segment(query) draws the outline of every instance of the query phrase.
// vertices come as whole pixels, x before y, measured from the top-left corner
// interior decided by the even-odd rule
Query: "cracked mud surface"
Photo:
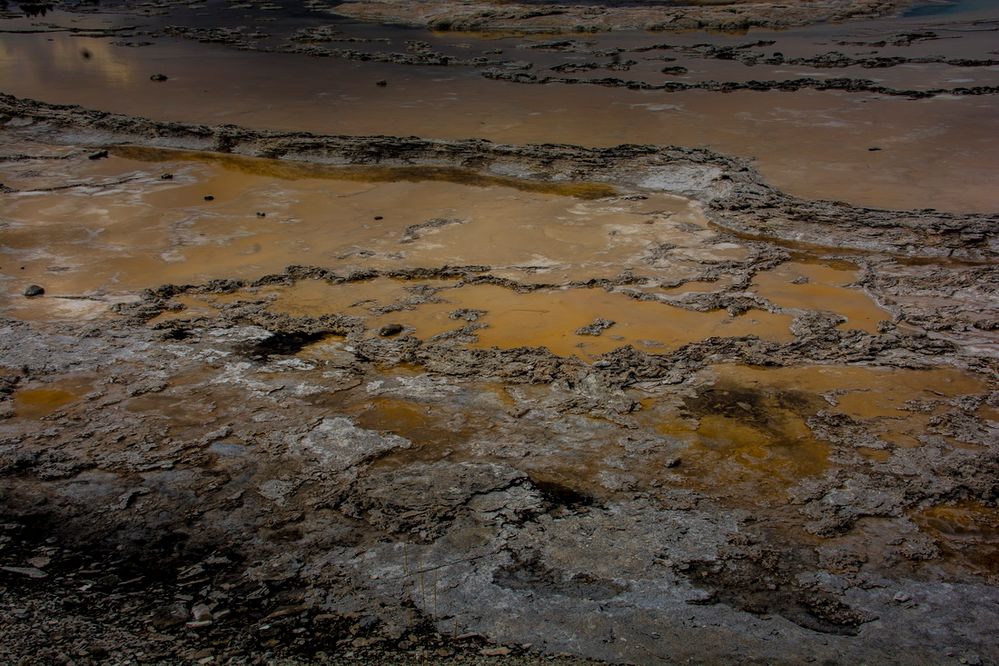
[[[999,568],[996,213],[971,173],[952,201],[975,200],[968,207],[871,205],[860,188],[807,197],[773,182],[754,160],[703,147],[579,139],[549,143],[431,133],[304,131],[291,116],[276,124],[146,114],[70,105],[56,93],[33,100],[12,82],[0,99],[0,661],[15,663],[311,663],[315,662],[710,663],[996,663]],[[991,70],[976,43],[922,63],[840,58],[823,42],[774,64],[769,41],[697,35],[673,49],[658,34],[624,44],[618,65],[641,53],[755,67],[863,68],[900,72],[888,87],[903,89],[908,66]],[[185,10],[134,2],[122,22],[164,12],[182,49],[231,27],[216,17],[195,22]],[[396,36],[314,23],[273,21],[268,30],[310,44],[357,38],[366,50]],[[932,32],[890,22],[862,48],[919,48]],[[517,38],[519,52],[590,60],[592,43]],[[385,72],[439,67],[416,45],[414,61],[346,59],[366,72],[365,90]],[[162,40],[161,29],[117,31],[84,6],[74,16],[107,40]],[[311,64],[317,54],[244,51],[248,27],[219,49],[235,58],[291,58]],[[959,182],[942,168],[922,182],[895,184],[896,201]],[[892,3],[814,3],[878,14],[896,11]],[[755,4],[685,9],[687,18],[735,8],[762,17]],[[468,56],[476,86],[496,86]],[[870,104],[936,104],[881,96]],[[27,31],[29,21],[11,10],[11,30]]]

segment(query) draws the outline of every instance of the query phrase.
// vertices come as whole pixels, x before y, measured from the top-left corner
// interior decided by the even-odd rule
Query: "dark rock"
[[[158,73],[150,76],[151,81],[159,82],[163,82],[168,80],[167,76],[163,74]]]
[[[0,570],[8,573],[20,575],[33,579],[40,579],[48,577],[47,573],[34,567],[0,566]]]
[[[400,324],[394,323],[383,325],[379,330],[379,335],[383,337],[389,337],[397,335],[403,331],[404,327]]]
[[[387,85],[387,81],[385,80],[380,80],[376,82],[376,86],[381,87],[386,87]]]
[[[576,335],[599,336],[607,329],[615,325],[616,322],[602,318],[598,318],[588,325],[580,328],[575,331]]]
[[[423,231],[440,228],[451,225],[464,223],[464,220],[453,218],[434,218],[418,224],[410,225],[406,228],[400,242],[405,243],[413,242],[421,237]]]
[[[214,201],[215,197],[212,195],[207,195],[203,197],[205,201]]]
[[[24,292],[24,296],[29,298],[36,297],[43,295],[45,292],[44,288],[38,285],[33,284],[27,287]]]
[[[470,322],[474,322],[487,313],[485,310],[462,308],[449,313],[449,318],[453,320],[461,320]]]
[[[96,152],[89,155],[87,159],[94,160],[104,159],[109,157],[109,152],[106,150],[101,150]]]

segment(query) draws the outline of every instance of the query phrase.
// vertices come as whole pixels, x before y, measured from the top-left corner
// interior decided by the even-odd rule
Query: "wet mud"
[[[609,146],[422,136],[362,135],[158,119],[4,94],[0,106],[0,661],[15,663],[181,662],[186,663],[803,663],[994,663],[996,653],[999,431],[995,213],[983,208],[877,207],[785,191],[748,159],[706,148],[631,141]],[[225,39],[220,49],[292,34],[297,45],[390,51],[379,35],[285,20],[243,31],[162,7],[185,40]],[[763,11],[747,3],[676,9],[701,27],[792,25],[898,11],[893,3],[828,3]],[[752,69],[816,57],[789,51],[782,63],[755,61],[770,45],[647,50],[629,34],[619,65],[635,54],[663,53]],[[457,18],[448,27],[535,29],[567,15],[506,4],[503,16]],[[578,38],[519,36],[520,51],[592,59]],[[796,67],[904,70],[906,64],[851,57],[791,62]],[[905,49],[935,40],[894,24],[881,49]],[[610,5],[586,19],[603,31],[624,15],[653,10]],[[424,62],[375,61],[370,66],[428,67],[432,50],[416,44],[408,53]],[[396,11],[396,3],[340,3],[337,12]],[[918,65],[989,70],[951,54]],[[153,6],[125,4],[122,21],[135,23]],[[104,25],[81,8],[81,31]],[[8,8],[12,29],[26,30],[21,14]],[[472,54],[455,66],[487,70]],[[112,38],[144,39],[139,28]]]

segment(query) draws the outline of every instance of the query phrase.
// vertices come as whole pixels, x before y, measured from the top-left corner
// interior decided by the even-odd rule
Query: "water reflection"
[[[14,3],[27,17],[45,16],[49,11],[53,10],[54,5],[51,3],[23,2]],[[0,4],[0,9],[7,11],[9,4],[7,0],[3,0]]]
[[[61,81],[71,82],[70,85],[103,88],[106,94],[108,88],[120,89],[134,84],[137,78],[148,79],[148,75],[140,77],[136,71],[137,63],[126,57],[122,50],[103,40],[52,33],[45,39],[5,39],[0,45],[0,70],[4,75],[5,82],[50,89]]]
[[[903,13],[903,17],[914,17],[945,16],[962,13],[994,9],[995,5],[994,0],[937,0],[931,3],[927,2],[917,3]]]

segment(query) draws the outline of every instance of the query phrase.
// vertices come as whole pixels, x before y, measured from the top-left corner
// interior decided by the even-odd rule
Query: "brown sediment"
[[[924,530],[930,533],[944,553],[945,561],[944,567],[966,567],[976,571],[991,580],[996,580],[999,569],[999,508],[976,502],[962,502],[956,504],[935,506],[913,513],[913,520]]]
[[[887,445],[908,448],[923,446],[925,436],[934,432],[931,424],[935,417],[945,413],[950,407],[950,402],[958,396],[980,394],[988,389],[981,377],[945,367],[925,370],[908,370],[881,368],[829,366],[814,366],[765,369],[734,366],[719,366],[716,370],[721,381],[736,382],[739,386],[760,387],[769,390],[799,390],[821,399],[816,402],[825,412],[845,415],[872,437],[871,444],[881,447]],[[960,437],[949,436],[950,446],[980,450],[976,445],[963,443]],[[823,427],[825,432],[837,432]]]
[[[732,497],[742,497],[747,484],[755,488],[753,501],[785,502],[787,489],[804,478],[821,474],[830,468],[830,445],[817,439],[804,420],[819,409],[821,402],[815,394],[789,389],[763,388],[732,383],[726,379],[721,379],[684,398],[678,411],[649,402],[650,418],[660,433],[685,443],[677,452],[676,472],[702,491]]]
[[[929,400],[946,400],[960,395],[980,393],[986,389],[987,384],[978,376],[947,367],[920,370],[831,365],[776,368],[766,368],[725,365],[714,368],[722,380],[746,385],[792,387],[818,395],[828,394],[830,408],[858,418],[897,417],[910,417],[913,411],[905,409],[908,403]]]

